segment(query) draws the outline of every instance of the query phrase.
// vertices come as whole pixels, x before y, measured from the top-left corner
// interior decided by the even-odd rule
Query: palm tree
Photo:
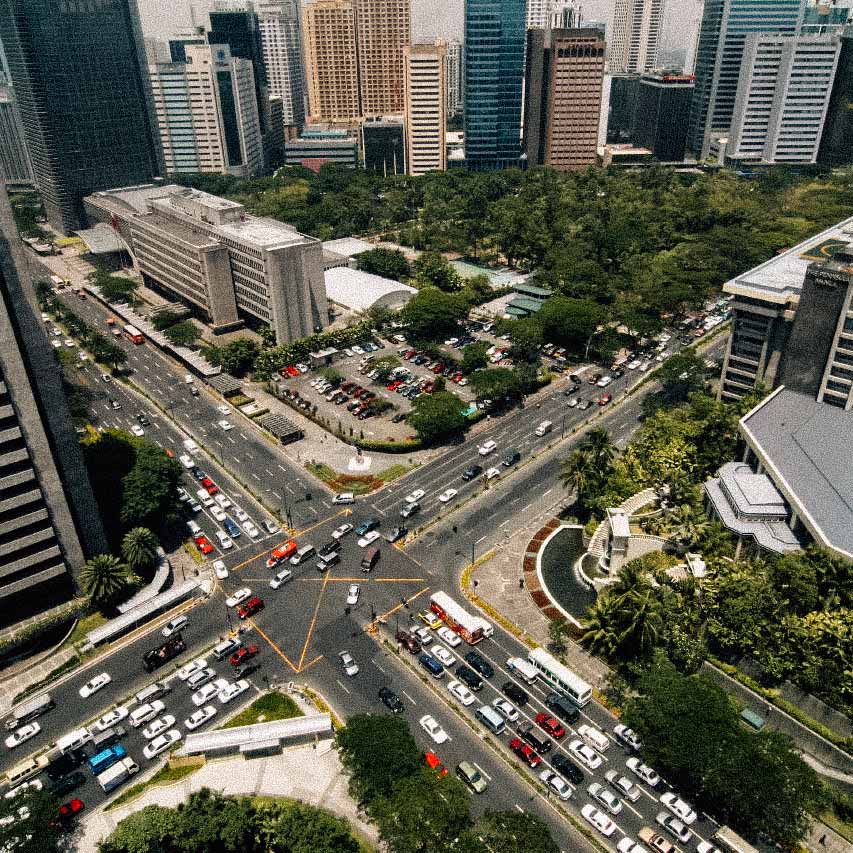
[[[607,658],[614,652],[618,644],[617,605],[617,598],[606,593],[599,594],[595,602],[587,611],[587,619],[584,625],[584,633],[579,641],[593,654],[601,654]]]
[[[147,527],[136,527],[127,532],[122,540],[122,554],[127,564],[132,571],[136,572],[150,568],[154,563],[157,556],[158,541],[155,535]]]
[[[111,603],[125,587],[128,581],[128,569],[126,565],[120,562],[118,558],[109,554],[100,554],[87,561],[80,575],[80,582],[85,592],[93,603],[99,606]]]
[[[688,505],[682,505],[675,508],[671,514],[670,521],[672,525],[672,538],[685,547],[690,547],[696,544],[709,529],[710,523],[706,515],[700,510]]]
[[[575,449],[568,458],[561,461],[559,478],[562,486],[568,491],[576,494],[578,502],[582,503],[584,494],[597,479],[597,472],[588,453],[583,449]]]
[[[663,621],[661,613],[661,603],[654,589],[650,585],[643,588],[636,588],[619,597],[617,608],[617,622],[622,626],[618,638],[618,646],[623,649],[626,657],[646,657],[657,646],[663,627]]]
[[[616,453],[616,449],[610,439],[609,434],[605,428],[598,427],[589,431],[582,442],[581,447],[586,450],[595,464],[602,472],[607,469],[614,458]]]

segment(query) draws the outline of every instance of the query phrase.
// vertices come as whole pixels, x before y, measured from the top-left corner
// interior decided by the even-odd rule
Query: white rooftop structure
[[[281,745],[283,741],[330,734],[332,730],[331,717],[329,713],[321,713],[287,719],[188,734],[178,754],[186,756],[216,752],[248,752],[254,747],[266,747],[274,745]]]
[[[416,289],[396,281],[346,267],[335,267],[325,271],[325,283],[327,299],[353,311],[364,311],[375,305],[381,305],[392,310],[400,310],[416,292]]]
[[[324,241],[322,245],[324,251],[332,252],[343,257],[351,258],[377,247],[363,240],[353,237],[347,237],[333,240]]]

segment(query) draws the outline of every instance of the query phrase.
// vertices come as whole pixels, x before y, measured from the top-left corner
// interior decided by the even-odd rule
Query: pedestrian
[[[519,579],[519,588],[520,590],[524,588],[524,579],[523,577]]]
[[[819,840],[819,844],[826,846],[826,841],[827,837],[824,833]]]

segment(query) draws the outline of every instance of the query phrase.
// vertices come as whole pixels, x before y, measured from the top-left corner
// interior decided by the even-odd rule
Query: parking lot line
[[[254,629],[288,665],[292,669],[294,673],[298,673],[300,671],[289,659],[275,642],[260,628],[253,622]]]

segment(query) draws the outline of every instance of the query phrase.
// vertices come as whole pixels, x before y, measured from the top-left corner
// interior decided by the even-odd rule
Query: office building
[[[160,64],[163,62],[186,62],[186,47],[192,45],[204,45],[208,44],[206,35],[203,28],[190,28],[189,30],[183,31],[176,34],[174,38],[168,40],[168,46],[169,57],[156,63],[149,62],[149,64]]]
[[[694,86],[693,76],[664,73],[644,74],[637,82],[637,93],[631,137],[636,146],[651,150],[655,159],[661,162],[681,162],[685,155],[687,127]]]
[[[28,268],[4,188],[0,188],[0,437],[0,577],[1,625],[12,624],[67,600],[74,592],[74,580],[88,557],[109,551],[77,439],[72,427],[56,361],[41,322],[31,281],[38,270]]]
[[[446,110],[448,118],[455,118],[463,109],[463,44],[455,39],[446,43],[445,71],[446,85]]]
[[[840,37],[840,51],[818,154],[818,163],[823,166],[836,167],[853,164],[853,85],[853,26],[849,26]]]
[[[351,123],[357,121],[361,115],[359,96],[355,9],[352,0],[313,0],[302,5],[302,32],[309,114],[312,121]]]
[[[33,184],[33,170],[25,142],[21,120],[13,90],[7,85],[0,85],[0,181],[15,184]]]
[[[317,173],[324,164],[331,163],[355,169],[358,164],[358,140],[354,134],[345,129],[314,126],[308,125],[300,136],[286,141],[285,146],[286,165],[301,165]]]
[[[363,161],[365,170],[386,176],[392,174],[406,174],[405,145],[405,125],[403,117],[394,116],[365,121],[361,127]]]
[[[614,74],[641,73],[657,67],[665,2],[661,0],[614,0],[613,25],[608,44],[609,71]]]
[[[417,44],[404,49],[404,81],[406,162],[408,174],[419,175],[431,171],[444,171],[446,167],[446,146],[445,141],[446,119],[446,84],[445,65],[446,49],[443,41],[438,40],[433,44]]]
[[[185,62],[160,64],[149,68],[152,93],[166,172],[218,172],[244,177],[260,174],[264,168],[264,156],[253,66],[250,61],[232,56],[227,45],[185,45],[184,50]]]
[[[147,285],[189,306],[218,331],[228,331],[246,322],[254,326],[269,325],[279,345],[308,336],[329,323],[323,276],[322,246],[318,240],[302,235],[292,227],[278,221],[249,215],[241,204],[185,187],[151,185],[96,193],[85,200],[91,220],[112,223],[128,245],[135,263]]]
[[[608,116],[606,134],[606,144],[619,144],[628,142],[632,139],[634,128],[639,88],[640,75],[625,75],[605,76],[605,90],[608,89],[608,76],[609,82]]]
[[[473,171],[486,171],[519,166],[522,104],[522,85],[525,67],[526,0],[465,0],[465,26],[464,115],[466,166]]]
[[[545,165],[562,170],[585,168],[596,163],[605,61],[605,43],[600,31],[591,29],[528,30],[525,87],[524,149],[528,166]]]
[[[97,189],[148,182],[161,171],[150,111],[142,39],[134,0],[101,0],[97,3],[62,3],[57,0],[0,0],[0,39],[4,47],[33,169],[50,224],[64,234],[84,225],[82,198]]]
[[[767,33],[750,33],[745,40],[741,70],[729,139],[728,157],[738,164],[808,164],[816,161],[840,49],[840,38],[836,35],[784,36]]]
[[[841,34],[846,24],[850,21],[853,10],[853,3],[849,0],[812,0],[812,4],[806,8],[801,29],[801,33],[805,35],[818,35]]]
[[[356,31],[361,115],[365,118],[402,113],[404,100],[404,64],[403,51],[411,42],[411,15],[410,0],[356,0],[357,12],[357,22]]]
[[[526,29],[537,28],[570,28],[575,26],[576,12],[574,6],[574,0],[527,0]]]
[[[260,35],[270,94],[281,99],[284,126],[301,128],[305,122],[305,84],[303,66],[299,6],[297,0],[260,0],[255,7],[258,16]]]
[[[796,35],[803,18],[808,0],[706,0],[700,29],[695,66],[696,83],[688,129],[688,148],[701,159],[708,157],[712,136],[728,136],[733,117],[746,36],[752,32],[782,35]]]

